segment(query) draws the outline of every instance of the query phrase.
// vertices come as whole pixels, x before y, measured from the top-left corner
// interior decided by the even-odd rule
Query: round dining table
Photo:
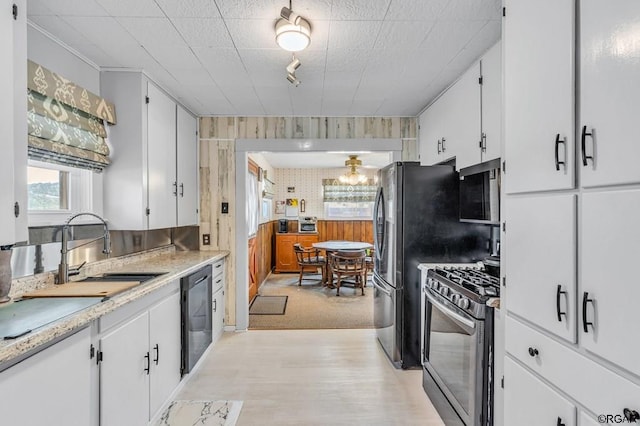
[[[333,278],[330,263],[328,258],[330,252],[358,250],[364,250],[373,248],[372,244],[365,242],[333,240],[314,243],[312,243],[312,246],[317,249],[324,250],[326,254],[326,264],[325,285],[329,287],[333,287]]]

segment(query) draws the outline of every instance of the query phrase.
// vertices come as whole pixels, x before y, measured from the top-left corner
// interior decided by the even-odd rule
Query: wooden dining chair
[[[365,250],[365,261],[366,269],[365,267],[364,285],[367,286],[367,281],[368,273],[373,273],[374,267],[374,260],[375,252],[373,248],[370,248]]]
[[[326,259],[322,256],[320,256],[320,250],[313,248],[303,248],[300,243],[295,243],[293,247],[298,265],[300,269],[299,280],[298,285],[301,286],[303,275],[307,270],[312,269],[314,274],[317,274],[317,269],[320,268],[322,272],[322,282],[325,282]]]
[[[347,277],[352,277],[354,280],[354,288],[361,287],[361,294],[364,295],[364,289],[366,273],[366,266],[365,259],[366,255],[364,250],[354,250],[352,251],[340,251],[332,253],[329,256],[332,274],[336,275],[337,279],[337,289],[336,296],[340,296],[340,288],[344,278]]]

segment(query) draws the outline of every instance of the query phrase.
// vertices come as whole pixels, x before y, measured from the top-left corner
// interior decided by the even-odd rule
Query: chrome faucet
[[[79,273],[79,269],[84,265],[84,263],[77,268],[74,268],[70,271],[67,258],[68,252],[79,247],[89,244],[103,238],[104,242],[102,253],[107,254],[111,253],[110,246],[110,237],[108,225],[104,219],[93,213],[86,212],[74,215],[67,220],[62,228],[61,259],[58,269],[58,279],[56,284],[63,284],[69,281],[69,275],[75,275]],[[104,234],[100,237],[79,245],[70,249],[67,248],[68,242],[68,235],[70,224],[75,218],[86,215],[94,217],[102,222],[104,229]]]

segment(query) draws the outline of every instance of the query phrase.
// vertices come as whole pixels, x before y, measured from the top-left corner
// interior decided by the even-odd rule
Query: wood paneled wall
[[[373,224],[372,220],[319,220],[318,225],[319,241],[338,240],[367,242],[373,244]]]
[[[257,262],[257,284],[259,288],[265,280],[275,264],[275,239],[276,221],[259,224],[258,232],[256,236]]]

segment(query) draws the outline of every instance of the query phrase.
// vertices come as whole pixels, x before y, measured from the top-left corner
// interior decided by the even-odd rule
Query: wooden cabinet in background
[[[275,272],[295,272],[299,271],[293,247],[294,244],[299,243],[304,247],[311,247],[313,243],[318,242],[319,238],[317,234],[308,234],[289,233],[285,234],[276,234],[276,263]]]

